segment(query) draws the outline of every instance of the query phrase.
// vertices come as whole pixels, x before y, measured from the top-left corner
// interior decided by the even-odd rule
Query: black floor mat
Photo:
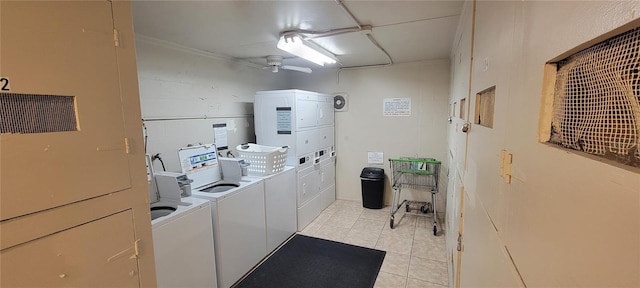
[[[384,258],[387,252],[301,235],[295,236],[234,287],[239,288],[285,288],[289,287],[304,288],[326,287],[337,288],[341,287],[356,288],[369,288],[373,287]]]

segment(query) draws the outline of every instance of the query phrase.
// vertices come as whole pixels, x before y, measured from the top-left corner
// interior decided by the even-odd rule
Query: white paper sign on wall
[[[213,124],[214,136],[214,143],[216,146],[218,151],[219,150],[224,150],[228,149],[228,141],[227,128],[226,123],[221,123],[217,124]]]
[[[411,98],[385,98],[383,102],[383,116],[411,116]]]
[[[383,152],[368,152],[368,164],[384,164],[383,159],[384,159],[383,154]]]

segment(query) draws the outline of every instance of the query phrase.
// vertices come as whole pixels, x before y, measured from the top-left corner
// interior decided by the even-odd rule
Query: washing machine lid
[[[182,172],[186,174],[189,179],[193,180],[192,186],[195,190],[221,180],[221,172],[219,162],[218,164],[217,150],[215,144],[207,144],[182,148],[178,149],[178,156],[181,166]]]
[[[158,201],[158,202],[151,204],[151,207],[162,206],[175,206],[176,210],[168,215],[156,218],[151,221],[152,229],[158,228],[164,225],[168,222],[174,221],[176,219],[193,212],[194,211],[203,207],[210,206],[210,201],[204,199],[200,199],[192,197],[183,197],[179,203],[173,202]]]

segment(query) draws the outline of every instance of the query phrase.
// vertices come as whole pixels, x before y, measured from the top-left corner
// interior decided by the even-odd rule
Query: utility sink
[[[240,186],[239,184],[235,183],[220,183],[218,184],[214,184],[213,186],[200,190],[201,192],[212,193],[221,193]]]
[[[156,206],[150,208],[151,216],[151,220],[153,220],[170,214],[177,210],[177,206]]]

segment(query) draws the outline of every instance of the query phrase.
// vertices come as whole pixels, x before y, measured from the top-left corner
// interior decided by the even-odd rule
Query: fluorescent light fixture
[[[277,48],[285,51],[302,58],[322,66],[326,64],[333,64],[337,62],[337,60],[334,55],[318,46],[308,41],[303,40],[298,36],[282,36],[277,44]]]

